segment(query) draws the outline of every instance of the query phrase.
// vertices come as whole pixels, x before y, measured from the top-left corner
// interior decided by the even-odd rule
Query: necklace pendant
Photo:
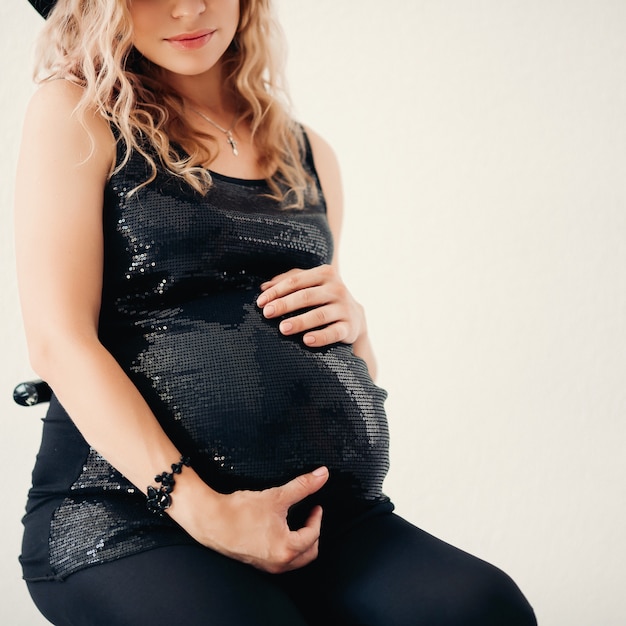
[[[231,131],[227,131],[226,135],[234,156],[238,156],[239,154],[237,144],[232,135]]]
[[[232,134],[232,130],[233,130],[237,122],[237,116],[236,116],[230,129],[226,129],[221,126],[212,120],[207,116],[203,113],[195,109],[191,108],[191,111],[195,113],[202,118],[207,122],[216,128],[221,132],[225,134],[228,142],[231,147],[234,157],[239,155],[237,144]]]

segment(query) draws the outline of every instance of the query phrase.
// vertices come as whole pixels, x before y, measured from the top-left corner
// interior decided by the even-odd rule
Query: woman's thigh
[[[393,513],[368,519],[354,528],[333,544],[324,547],[320,559],[312,566],[288,576],[289,587],[296,596],[305,588],[313,592],[314,601],[310,602],[301,594],[297,601],[307,609],[309,624],[329,624],[383,626],[533,626],[536,622],[532,609],[514,582],[499,569],[448,544],[417,528]]]
[[[275,585],[273,577],[199,546],[174,546],[159,548],[86,569],[71,575],[63,582],[35,582],[28,585],[32,597],[42,614],[54,624],[60,626],[137,626],[143,624],[154,626],[170,626],[177,623],[186,626],[232,625],[251,626],[304,626],[305,622],[287,595]]]

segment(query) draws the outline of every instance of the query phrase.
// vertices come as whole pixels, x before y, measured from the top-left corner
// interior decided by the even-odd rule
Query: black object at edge
[[[33,380],[20,383],[15,388],[13,392],[13,398],[16,403],[22,406],[33,406],[41,403],[50,402],[52,391],[46,382],[39,380]]]
[[[30,4],[44,17],[47,18],[47,17],[56,3],[56,0],[29,0]]]

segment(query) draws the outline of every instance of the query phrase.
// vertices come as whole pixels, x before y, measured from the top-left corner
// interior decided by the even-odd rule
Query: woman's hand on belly
[[[299,476],[282,486],[261,491],[237,491],[231,494],[217,494],[212,491],[212,497],[206,500],[209,506],[203,506],[197,497],[184,497],[178,483],[173,505],[169,512],[173,518],[200,543],[225,555],[270,573],[280,573],[301,568],[317,558],[322,514],[322,509],[318,506],[312,510],[304,526],[293,532],[287,524],[287,514],[291,506],[319,490],[327,481],[329,474],[327,468],[319,468],[313,472]]]
[[[282,320],[279,326],[280,332],[285,335],[295,335],[303,333],[303,342],[309,347],[322,347],[340,342],[353,345],[354,353],[365,361],[372,379],[376,377],[376,360],[369,340],[364,309],[353,297],[342,280],[335,265],[322,265],[308,270],[294,269],[279,275],[261,285],[262,293],[257,300],[257,304],[263,311],[264,316],[269,319],[280,318],[302,310],[302,312]]]
[[[257,305],[263,309],[264,316],[270,319],[283,317],[299,311],[303,312],[281,321],[279,328],[282,334],[289,335],[304,333],[303,342],[308,346],[321,347],[340,342],[352,344],[364,334],[366,328],[364,311],[361,305],[354,299],[333,265],[322,265],[308,270],[294,269],[280,275],[261,285],[262,292],[257,301]]]

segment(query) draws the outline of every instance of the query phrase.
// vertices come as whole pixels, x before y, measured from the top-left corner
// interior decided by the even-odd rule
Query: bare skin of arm
[[[318,347],[340,342],[353,344],[354,353],[365,361],[372,379],[376,376],[376,360],[369,340],[364,309],[352,296],[340,277],[338,266],[338,252],[343,216],[343,194],[339,166],[335,155],[331,148],[319,135],[307,128],[306,132],[310,141],[318,174],[326,202],[329,225],[335,242],[335,254],[331,264],[307,270],[295,269],[275,277],[261,286],[263,292],[257,302],[267,318],[275,318],[295,313],[294,317],[284,320],[279,327],[284,335],[303,334],[302,340],[306,345]],[[300,314],[296,313],[304,308],[313,309]]]
[[[21,303],[32,365],[37,373],[49,383],[88,443],[142,491],[181,456],[129,378],[99,341],[97,332],[102,283],[103,259],[102,213],[103,191],[115,154],[115,143],[108,124],[96,115],[88,115],[83,127],[73,113],[81,95],[80,88],[62,80],[44,84],[33,97],[26,116],[16,187],[16,244]],[[321,488],[329,476],[326,468],[299,477],[281,487],[259,492],[240,491],[226,496],[214,491],[189,467],[178,476],[169,514],[197,541],[228,556],[272,573],[299,568],[316,558],[322,511],[316,507],[302,530],[290,531],[285,520],[289,506]]]

